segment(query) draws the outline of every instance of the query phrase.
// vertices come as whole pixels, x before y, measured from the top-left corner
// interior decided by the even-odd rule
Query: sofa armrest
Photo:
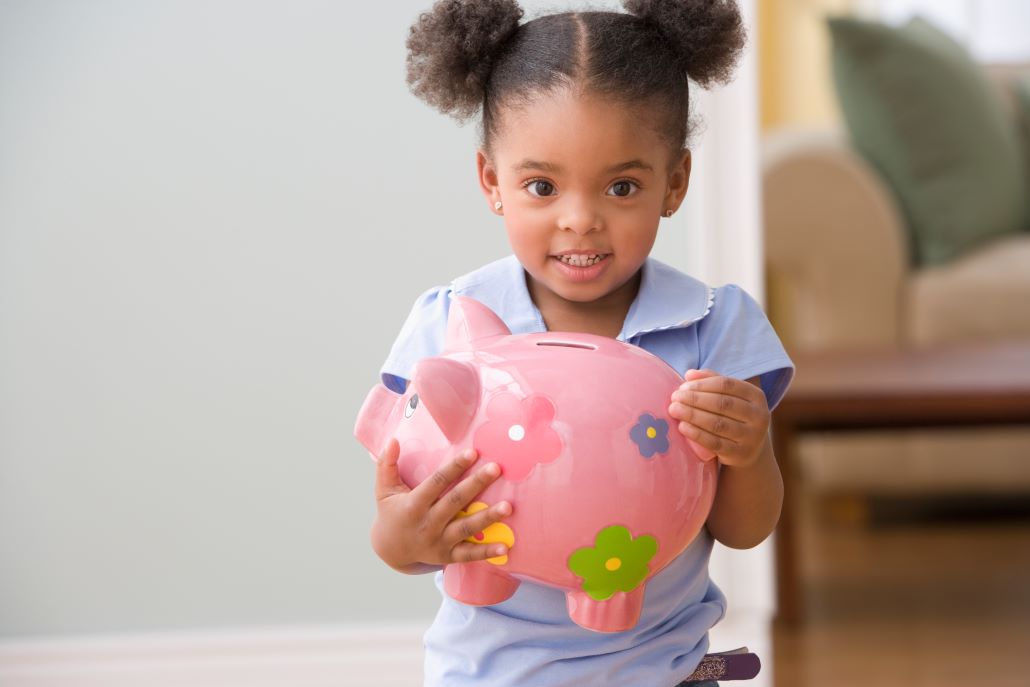
[[[765,134],[762,143],[762,182],[768,315],[790,351],[903,345],[903,295],[909,268],[909,254],[902,220],[892,195],[874,171],[850,146],[841,132],[785,129]]]

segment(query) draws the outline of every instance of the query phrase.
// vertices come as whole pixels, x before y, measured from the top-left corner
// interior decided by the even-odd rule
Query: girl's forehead
[[[510,165],[519,164],[526,159],[558,165],[575,160],[576,167],[608,166],[637,159],[654,168],[663,163],[667,146],[657,132],[657,115],[643,107],[632,107],[614,100],[595,96],[577,96],[562,90],[556,93],[539,96],[528,102],[505,108],[501,116],[494,147],[496,153]]]

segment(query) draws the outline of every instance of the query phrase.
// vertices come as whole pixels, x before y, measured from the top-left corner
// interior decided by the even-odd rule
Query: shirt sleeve
[[[794,365],[761,307],[745,290],[732,283],[716,288],[711,312],[699,322],[698,335],[701,368],[711,369],[722,375],[742,379],[758,377],[771,411],[782,398],[794,376]]]
[[[414,365],[422,358],[439,355],[443,349],[445,340],[447,316],[451,299],[451,286],[438,286],[430,289],[421,294],[414,304],[380,370],[380,378],[386,387],[398,393],[403,393],[411,376]]]

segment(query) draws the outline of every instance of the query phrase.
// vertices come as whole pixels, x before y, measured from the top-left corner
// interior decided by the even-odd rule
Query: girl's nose
[[[584,202],[570,201],[562,210],[559,220],[559,227],[563,230],[568,230],[583,235],[600,229],[602,221],[600,215],[591,204]]]

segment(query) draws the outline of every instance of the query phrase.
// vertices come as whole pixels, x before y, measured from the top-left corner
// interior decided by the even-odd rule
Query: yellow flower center
[[[647,437],[653,439],[655,438],[657,433],[655,428],[653,427],[648,427],[646,431]]]
[[[606,569],[610,571],[614,571],[618,570],[621,566],[621,560],[616,557],[612,557],[606,561],[605,565]]]

